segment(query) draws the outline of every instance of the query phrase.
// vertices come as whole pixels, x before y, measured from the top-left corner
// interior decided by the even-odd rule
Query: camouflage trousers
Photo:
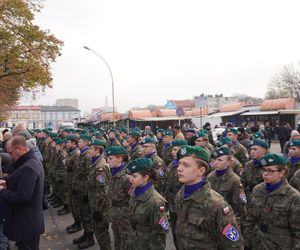
[[[73,193],[70,187],[68,194],[69,198],[69,200],[68,205],[74,219],[76,220],[80,220],[80,205],[82,201],[81,202],[80,195],[78,194],[74,194],[74,191]]]
[[[94,224],[93,215],[91,211],[91,209],[89,205],[88,200],[84,200],[82,196],[81,198],[80,209],[80,216],[82,223],[84,231],[88,233],[94,231]]]
[[[66,187],[65,183],[62,181],[61,180],[58,184],[58,193],[59,197],[63,203],[64,204],[68,204],[68,197],[67,199],[68,195],[67,197]]]
[[[94,221],[94,232],[99,245],[101,250],[111,250],[111,243],[109,231],[109,224],[108,217],[107,215],[103,215],[101,221]]]
[[[132,229],[130,224],[124,225],[121,224],[120,221],[114,221],[116,222],[112,222],[111,225],[113,232],[114,240],[114,244],[115,250],[127,250],[129,249],[129,245],[130,237],[132,233]]]

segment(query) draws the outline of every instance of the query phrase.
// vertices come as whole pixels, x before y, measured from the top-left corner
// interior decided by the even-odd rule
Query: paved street
[[[40,249],[65,250],[77,249],[77,246],[72,243],[73,238],[77,237],[81,235],[82,231],[74,234],[68,234],[65,229],[69,224],[73,223],[73,221],[70,214],[62,216],[57,216],[57,209],[50,208],[44,212],[45,218],[46,228],[46,232],[42,235],[41,240]],[[172,240],[172,236],[173,235],[169,234],[167,240],[167,245],[166,249],[171,250],[175,249]],[[279,143],[276,142],[271,144],[271,151],[275,153],[280,153],[280,148]],[[96,249],[100,249],[96,243],[94,247],[87,248],[91,250]]]

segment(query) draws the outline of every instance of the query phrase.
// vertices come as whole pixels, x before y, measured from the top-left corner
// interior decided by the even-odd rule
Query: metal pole
[[[200,106],[200,129],[202,129],[202,106]]]
[[[92,52],[102,59],[103,62],[105,63],[109,70],[111,76],[112,84],[112,97],[113,113],[113,126],[115,126],[115,108],[114,91],[114,81],[112,72],[107,62],[100,54],[86,46],[83,46],[83,48],[88,50]]]

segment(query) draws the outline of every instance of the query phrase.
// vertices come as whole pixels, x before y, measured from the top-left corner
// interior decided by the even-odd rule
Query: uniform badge
[[[181,155],[185,155],[187,152],[186,146],[185,148],[184,146],[181,150]]]
[[[105,182],[105,177],[103,175],[99,175],[96,177],[97,181],[101,184],[104,184]]]
[[[163,217],[161,217],[159,221],[159,223],[164,230],[168,230],[169,228],[169,222],[167,218]]]
[[[247,203],[247,199],[245,193],[242,191],[239,196],[239,198],[240,198],[242,202]]]
[[[164,171],[161,167],[159,170],[158,168],[158,175],[161,177],[165,176],[164,175]]]
[[[230,213],[230,208],[227,206],[222,209],[225,216],[226,215],[229,213]]]
[[[225,235],[229,240],[233,241],[237,241],[239,238],[239,234],[237,230],[230,224],[229,224],[223,229],[222,234]]]

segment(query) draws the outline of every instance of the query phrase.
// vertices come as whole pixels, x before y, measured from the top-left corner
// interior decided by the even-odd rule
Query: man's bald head
[[[24,136],[20,136],[16,135],[18,136],[13,136],[12,138],[8,140],[6,147],[6,151],[14,161],[18,160],[20,157],[29,151],[29,148],[25,139]]]
[[[26,131],[26,127],[22,124],[19,124],[12,129],[12,134],[13,136],[17,135],[21,132]]]

